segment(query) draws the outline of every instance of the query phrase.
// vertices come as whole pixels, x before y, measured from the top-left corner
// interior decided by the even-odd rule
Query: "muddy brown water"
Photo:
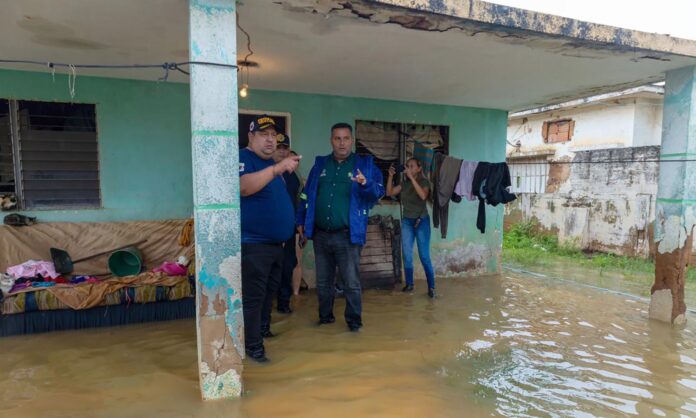
[[[342,321],[328,326],[316,327],[316,302],[313,294],[306,294],[298,301],[294,315],[276,316],[273,328],[279,335],[267,343],[270,365],[245,364],[245,395],[241,400],[201,402],[197,379],[195,326],[192,320],[16,337],[0,339],[0,417],[304,417],[357,417],[602,416],[696,416],[696,317],[690,315],[687,327],[679,331],[648,321],[645,301],[580,286],[507,271],[504,275],[456,280],[439,280],[439,298],[428,300],[421,282],[413,295],[384,291],[366,291],[364,297],[364,329],[358,334],[349,333]]]

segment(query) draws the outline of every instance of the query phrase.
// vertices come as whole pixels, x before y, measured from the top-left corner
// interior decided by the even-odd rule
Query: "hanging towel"
[[[463,161],[461,167],[458,181],[455,187],[454,193],[457,195],[470,201],[477,200],[473,193],[472,186],[475,172],[478,165],[478,161]]]
[[[428,173],[432,171],[433,166],[433,162],[435,154],[434,149],[426,147],[418,141],[414,141],[413,157],[420,161],[424,172]]]

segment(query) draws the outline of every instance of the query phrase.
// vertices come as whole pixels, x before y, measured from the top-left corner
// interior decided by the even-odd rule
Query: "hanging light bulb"
[[[244,83],[239,90],[239,96],[242,98],[246,98],[248,95],[248,91],[249,87],[248,84]]]

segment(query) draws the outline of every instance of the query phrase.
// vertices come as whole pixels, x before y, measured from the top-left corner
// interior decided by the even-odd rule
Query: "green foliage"
[[[595,253],[587,254],[569,244],[559,244],[558,237],[547,233],[541,233],[534,222],[528,221],[513,225],[509,231],[503,234],[503,261],[530,266],[543,266],[555,261],[570,261],[586,267],[606,271],[654,273],[654,261],[642,259],[603,253]],[[688,269],[687,280],[696,282],[696,269]]]

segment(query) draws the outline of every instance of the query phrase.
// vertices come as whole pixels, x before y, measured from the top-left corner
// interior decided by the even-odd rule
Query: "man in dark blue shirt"
[[[292,313],[290,302],[293,291],[292,284],[293,272],[298,262],[296,254],[296,248],[297,242],[295,234],[285,243],[284,254],[280,286],[278,291],[277,304],[277,311],[286,314]],[[287,191],[293,204],[293,218],[295,215],[295,209],[297,206],[302,185],[301,180],[296,172],[285,172],[283,175]],[[276,151],[273,158],[277,163],[288,157],[294,152],[290,150],[290,137],[286,134],[279,133],[277,136],[277,144]]]
[[[282,177],[283,173],[292,173],[297,167],[300,157],[292,156],[275,163],[272,158],[277,146],[277,134],[275,121],[267,115],[262,115],[251,122],[248,135],[249,146],[239,152],[241,209],[242,261],[242,296],[245,330],[245,343],[247,355],[256,361],[263,362],[267,361],[262,337],[272,337],[270,330],[272,299],[280,283],[283,258],[283,245],[294,233],[294,210]]]

